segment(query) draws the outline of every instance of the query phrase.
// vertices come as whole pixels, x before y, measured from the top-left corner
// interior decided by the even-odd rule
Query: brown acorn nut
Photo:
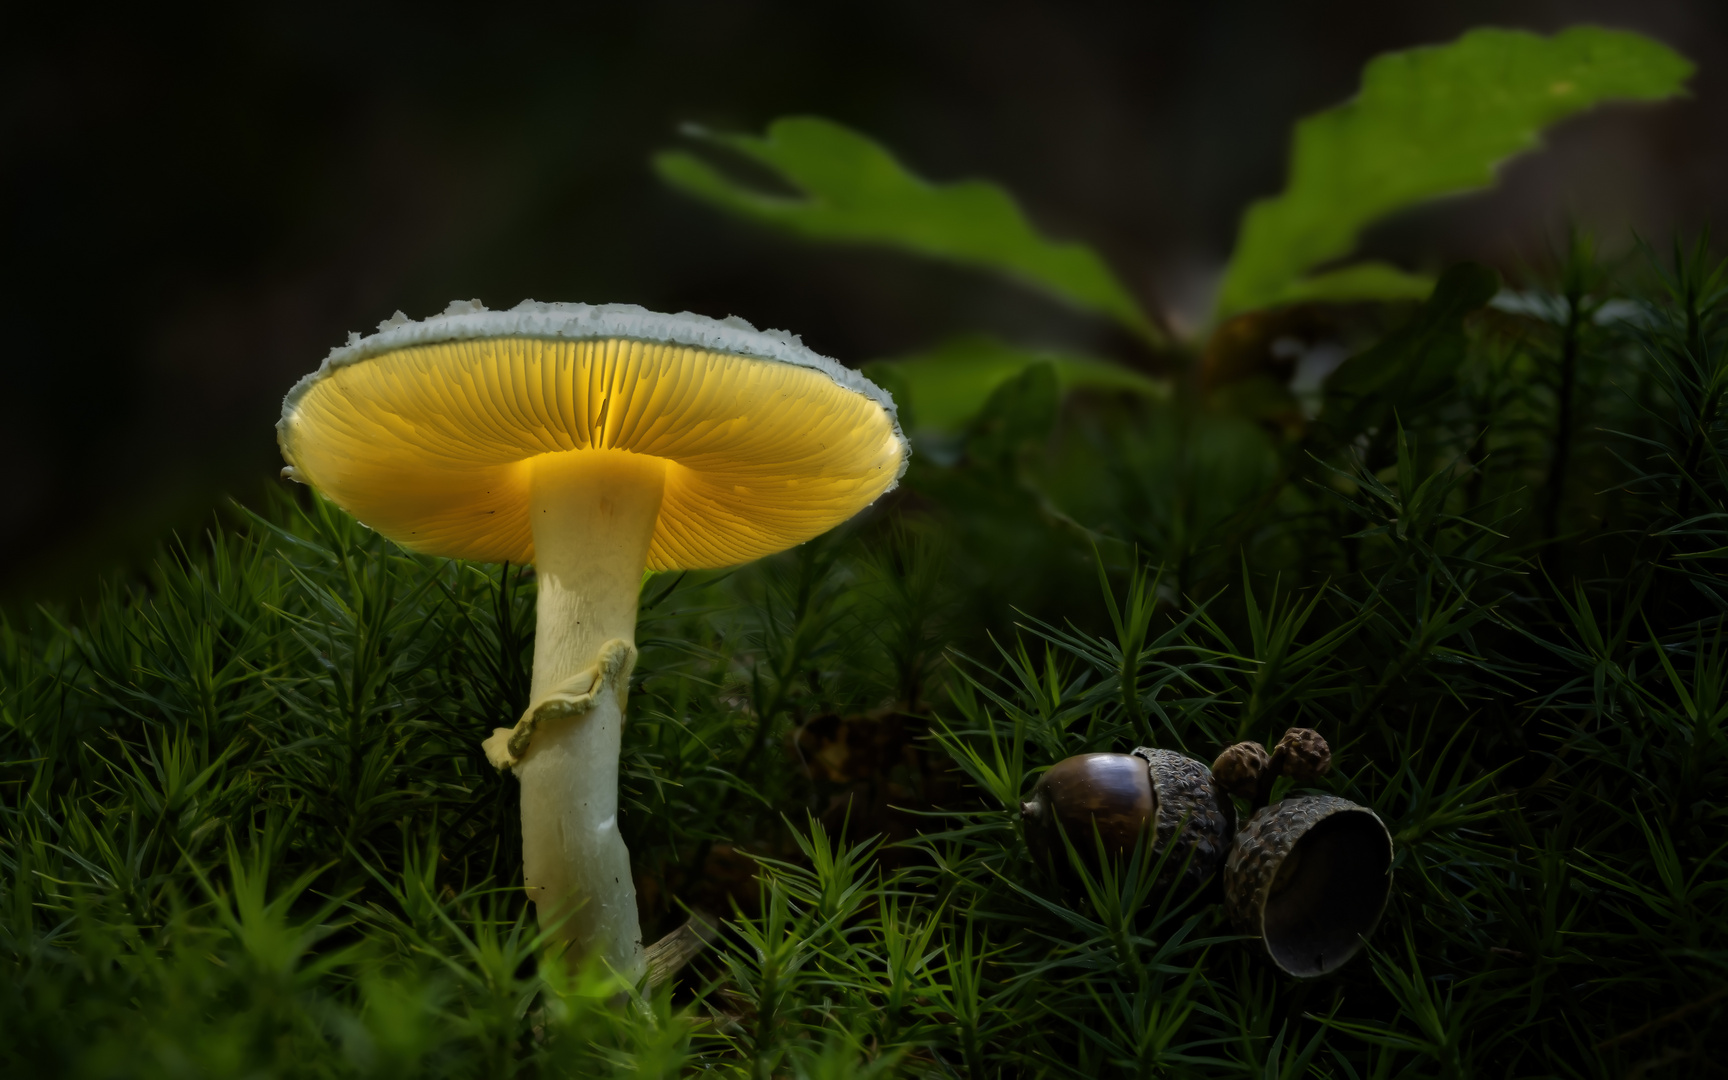
[[[1036,861],[1072,885],[1063,833],[1088,867],[1096,871],[1098,839],[1108,859],[1127,859],[1149,825],[1155,830],[1151,856],[1170,850],[1157,887],[1197,885],[1221,868],[1234,827],[1234,808],[1205,765],[1171,751],[1141,747],[1130,754],[1086,754],[1065,759],[1044,772],[1021,809],[1028,845]]]
[[[1060,867],[1068,863],[1058,828],[1065,834],[1091,869],[1098,869],[1093,832],[1095,827],[1107,855],[1117,858],[1131,851],[1154,814],[1156,804],[1146,761],[1129,754],[1097,753],[1071,756],[1053,765],[1039,778],[1030,797],[1021,807],[1026,837],[1035,859],[1042,865]]]

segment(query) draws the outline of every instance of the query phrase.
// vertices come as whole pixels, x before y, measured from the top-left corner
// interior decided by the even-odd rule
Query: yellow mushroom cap
[[[457,301],[438,316],[414,323],[399,313],[368,338],[354,335],[288,393],[277,434],[290,477],[312,485],[369,526],[416,552],[488,561],[533,561],[527,490],[534,461],[544,455],[608,451],[654,456],[667,462],[664,495],[648,558],[651,570],[693,569],[737,564],[794,546],[844,521],[896,485],[910,454],[889,395],[854,371],[811,351],[785,332],[756,330],[742,320],[656,314],[636,306],[524,303],[509,311],[488,311],[476,301]]]

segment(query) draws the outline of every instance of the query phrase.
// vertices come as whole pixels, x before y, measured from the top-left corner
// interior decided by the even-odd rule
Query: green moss
[[[990,451],[913,471],[907,495],[836,534],[740,572],[649,580],[625,759],[626,820],[650,935],[673,929],[689,904],[729,918],[724,936],[667,995],[625,1006],[598,972],[545,976],[520,894],[515,782],[486,766],[480,740],[524,706],[532,627],[532,575],[405,555],[323,503],[288,501],[165,549],[148,579],[116,583],[82,610],[30,612],[0,629],[0,1072],[68,1076],[538,1076],[692,1072],[767,1075],[1328,1075],[1615,1074],[1656,1059],[1689,1072],[1728,1020],[1728,875],[1721,842],[1728,771],[1728,650],[1721,639],[1728,522],[1728,328],[1719,266],[1688,252],[1653,268],[1631,322],[1472,315],[1438,390],[1357,432],[1326,424],[1252,438],[1234,475],[1230,415],[1167,429],[1164,451],[1113,455],[1172,407],[1143,399],[1081,401],[1015,443],[986,415]],[[1397,837],[1395,898],[1369,953],[1314,984],[1280,978],[1223,923],[1214,895],[1172,903],[1140,861],[1067,894],[1029,865],[1014,809],[1041,768],[1069,754],[1155,743],[1206,759],[1241,737],[1269,741],[1294,724],[1321,730],[1338,766],[1318,787],[1375,807]],[[1574,365],[1567,476],[1554,477],[1562,351]],[[1111,603],[1099,594],[1086,538],[1101,542]],[[1135,544],[1165,569],[1122,579]],[[1228,480],[1235,510],[1212,505]],[[1597,273],[1593,304],[1616,287]]]

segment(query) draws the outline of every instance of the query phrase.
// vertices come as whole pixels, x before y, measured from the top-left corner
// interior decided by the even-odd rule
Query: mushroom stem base
[[[617,765],[622,726],[621,697],[611,685],[596,692],[592,708],[583,715],[544,722],[536,731],[529,754],[513,769],[521,782],[525,890],[534,901],[539,924],[557,940],[567,941],[572,961],[596,953],[627,980],[639,978],[645,963],[629,851],[617,828]]]

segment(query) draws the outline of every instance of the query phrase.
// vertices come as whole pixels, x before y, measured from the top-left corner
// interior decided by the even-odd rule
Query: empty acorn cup
[[[1042,775],[1021,808],[1029,848],[1039,864],[1052,868],[1060,879],[1072,882],[1059,828],[1090,868],[1097,870],[1095,828],[1108,858],[1127,859],[1149,824],[1154,830],[1151,858],[1169,852],[1155,888],[1194,887],[1218,871],[1226,855],[1234,821],[1234,807],[1204,764],[1173,751],[1140,747],[1129,754],[1100,753],[1079,755],[1059,761]]]
[[[1389,895],[1393,844],[1386,827],[1372,811],[1334,795],[1284,799],[1256,812],[1237,835],[1224,867],[1226,913],[1241,931],[1259,936],[1271,960],[1287,974],[1305,979],[1334,972],[1360,950],[1382,914]]]

